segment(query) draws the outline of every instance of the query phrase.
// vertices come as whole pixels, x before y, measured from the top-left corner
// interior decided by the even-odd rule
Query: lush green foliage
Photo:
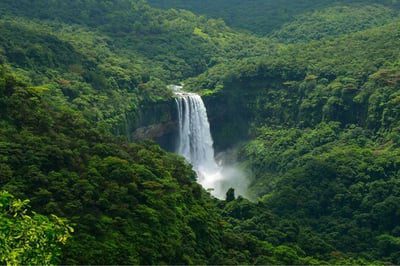
[[[65,244],[73,230],[71,227],[66,224],[65,220],[61,219],[54,215],[49,218],[35,213],[30,214],[27,209],[30,200],[21,201],[14,198],[10,193],[2,191],[0,195],[0,262],[9,265],[27,265],[31,264],[38,265],[44,265],[55,264],[60,262],[59,258],[61,254],[61,246]]]
[[[64,263],[95,264],[133,263],[150,264],[163,261],[167,263],[183,260],[187,253],[199,248],[193,248],[189,237],[194,236],[189,224],[191,214],[188,204],[202,194],[200,188],[191,181],[193,174],[180,158],[165,153],[153,145],[122,144],[109,140],[98,131],[78,113],[65,106],[53,106],[54,99],[48,90],[27,87],[5,73],[2,91],[5,111],[2,116],[1,144],[7,149],[2,149],[2,168],[6,170],[1,180],[1,186],[17,195],[28,196],[34,209],[44,213],[52,213],[69,218],[71,222],[77,224],[75,233],[64,252]],[[204,208],[204,203],[195,202],[193,208]],[[185,241],[189,247],[182,246],[179,241]],[[213,241],[211,236],[204,241]],[[85,256],[81,251],[86,249]]]
[[[298,42],[308,42],[312,40],[319,40],[326,37],[333,36],[337,36],[354,32],[360,31],[365,29],[383,25],[391,21],[398,14],[394,10],[380,5],[338,5],[326,9],[318,10],[295,17],[295,19],[272,34],[272,37],[276,38],[281,42],[287,43]]]
[[[61,264],[342,264],[399,263],[399,199],[399,153],[400,26],[394,11],[398,1],[347,1],[346,6],[339,1],[256,1],[252,4],[245,1],[170,1],[158,4],[185,7],[215,17],[227,18],[235,14],[236,20],[226,19],[230,25],[273,36],[269,38],[261,38],[232,30],[220,19],[207,19],[183,10],[158,10],[141,1],[121,0],[48,1],[2,0],[0,7],[0,187],[19,198],[30,198],[33,211],[67,218],[76,230],[60,254]],[[172,97],[165,84],[184,81],[187,87],[205,94],[210,115],[218,114],[223,122],[214,129],[217,145],[229,136],[238,140],[245,135],[253,140],[244,144],[240,154],[242,162],[253,174],[251,187],[254,203],[242,198],[235,199],[233,190],[228,191],[226,201],[216,201],[195,182],[195,173],[183,159],[162,150],[154,143],[133,143],[128,141],[137,122],[140,109]],[[10,207],[2,208],[1,220],[23,232],[31,225],[42,246],[25,245],[24,257],[0,258],[7,262],[36,263],[35,257],[46,263],[59,263],[59,246],[54,243],[58,233],[67,238],[63,220],[32,214],[30,219],[23,211],[23,203],[4,193],[1,202],[12,200],[18,208],[16,217],[10,216]],[[3,248],[14,248],[21,242],[7,239]],[[51,238],[43,238],[42,230],[50,233]]]
[[[294,24],[298,30],[307,29],[306,38],[282,36],[282,40],[306,43],[281,46],[277,53],[259,58],[237,61],[236,66],[222,64],[187,82],[188,86],[194,89],[206,89],[208,94],[213,90],[212,98],[228,98],[230,102],[222,101],[228,117],[233,114],[235,120],[226,120],[233,125],[237,121],[248,121],[243,126],[252,128],[250,133],[255,139],[242,148],[242,160],[254,174],[250,189],[255,199],[259,197],[263,208],[270,211],[278,222],[289,221],[298,231],[293,240],[307,254],[320,259],[337,263],[334,258],[353,256],[371,261],[376,259],[398,264],[399,211],[397,187],[400,179],[398,174],[399,142],[398,92],[400,84],[400,52],[398,48],[399,22],[394,21],[356,33],[307,43],[309,39],[319,39],[312,32],[321,25],[308,23],[315,18],[300,19]],[[335,36],[354,31],[353,24],[338,24],[325,35]],[[269,238],[275,234],[276,227],[258,230],[261,232],[270,232]],[[356,31],[371,24],[359,22]],[[315,13],[335,14],[331,9]],[[365,10],[359,9],[360,16],[366,19]],[[276,241],[266,237],[271,243],[280,244]],[[317,34],[324,34],[319,28]]]
[[[90,35],[97,36],[95,44],[101,48],[108,48],[121,57],[126,61],[133,63],[137,70],[141,68],[150,73],[145,74],[167,81],[180,81],[184,78],[201,73],[214,64],[232,58],[242,58],[259,54],[266,51],[257,46],[257,43],[265,41],[245,34],[240,34],[229,29],[222,20],[208,20],[203,17],[198,17],[187,11],[160,11],[150,7],[143,1],[120,0],[114,1],[93,1],[89,0],[68,2],[62,1],[31,1],[21,0],[17,1],[5,0],[0,5],[3,14],[28,18],[62,22],[62,24],[56,24],[56,31],[65,24],[80,25],[72,29],[90,29]],[[93,53],[97,60],[101,60],[101,56],[97,53]],[[110,64],[119,63],[119,59]],[[122,67],[126,72],[127,65]],[[70,36],[71,30],[66,29]],[[145,81],[150,77],[146,76]],[[140,79],[136,82],[144,81]]]
[[[209,67],[232,59],[251,57],[265,53],[265,47],[273,47],[265,40],[232,31],[221,20],[208,20],[194,15],[187,11],[173,11],[163,12],[149,7],[142,1],[118,0],[111,5],[106,1],[75,1],[71,3],[63,1],[12,1],[7,0],[0,3],[0,39],[0,54],[3,61],[14,67],[16,72],[28,78],[27,82],[37,85],[45,84],[53,90],[68,97],[70,103],[90,120],[98,122],[103,129],[128,136],[137,120],[138,105],[170,98],[172,93],[166,88],[166,84],[179,81],[201,73]]]
[[[314,126],[323,121],[339,121],[343,124],[358,124],[377,131],[382,130],[392,130],[398,127],[398,122],[395,105],[399,83],[399,71],[400,51],[397,42],[399,34],[399,22],[394,22],[381,27],[338,38],[305,44],[284,46],[274,55],[260,58],[238,61],[236,66],[222,64],[211,69],[206,73],[187,82],[188,86],[197,89],[208,89],[213,88],[216,94],[227,95],[238,98],[238,104],[242,105],[242,112],[249,116],[256,124],[281,125],[306,127]]]
[[[259,132],[259,136],[246,147],[243,154],[247,159],[255,176],[253,188],[255,194],[263,195],[263,203],[277,215],[302,225],[304,230],[315,232],[323,245],[310,244],[300,239],[301,247],[309,254],[322,254],[332,252],[332,247],[341,252],[353,254],[360,254],[365,257],[379,258],[398,264],[399,252],[397,243],[399,236],[399,187],[400,181],[397,166],[400,159],[399,149],[391,143],[376,143],[371,138],[371,133],[355,126],[342,130],[337,123],[323,124],[311,130],[262,128]]]
[[[62,264],[252,264],[260,261],[273,264],[283,263],[289,259],[284,254],[298,254],[289,260],[297,264],[318,263],[315,259],[305,257],[304,253],[287,246],[276,247],[252,234],[235,230],[222,216],[216,200],[212,199],[195,181],[195,174],[182,158],[165,152],[153,143],[132,144],[124,142],[98,130],[92,121],[85,119],[82,114],[69,107],[59,95],[53,95],[50,89],[42,87],[31,87],[15,77],[7,68],[3,67],[0,76],[0,98],[2,102],[0,140],[0,186],[20,197],[30,197],[32,208],[45,214],[55,214],[61,217],[67,217],[74,226],[75,232],[63,250]],[[52,253],[38,249],[39,255],[51,259],[57,255],[57,250],[43,243]],[[7,245],[17,245],[17,241],[7,239]],[[27,259],[35,259],[30,254]]]
[[[284,25],[300,18],[305,18],[304,14],[316,10],[343,4],[353,4],[364,5],[372,3],[378,3],[397,9],[400,5],[399,1],[387,0],[382,0],[378,1],[370,0],[338,0],[334,1],[326,0],[310,0],[304,1],[282,0],[252,0],[250,1],[236,0],[150,0],[148,1],[155,6],[163,8],[181,8],[190,10],[194,12],[216,18],[222,18],[231,26],[235,28],[248,30],[257,34],[266,35],[278,30]],[[354,20],[351,20],[353,14],[347,14],[346,19],[357,28],[361,25],[355,25]],[[357,22],[369,24],[374,22],[364,20],[359,16],[355,16]],[[316,27],[310,23],[311,29],[306,29],[305,33]],[[318,25],[323,26],[316,18],[314,20]],[[335,20],[340,17],[344,18],[342,14],[332,20]]]

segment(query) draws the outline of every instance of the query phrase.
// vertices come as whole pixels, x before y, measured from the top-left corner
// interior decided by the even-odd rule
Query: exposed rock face
[[[177,123],[174,121],[170,121],[164,123],[154,124],[136,129],[132,134],[132,139],[135,140],[144,140],[148,139],[153,140],[160,143],[160,145],[165,146],[166,150],[171,150],[172,146],[172,143],[168,143],[168,140],[173,139],[173,136],[177,134],[176,133]],[[164,138],[167,141],[163,141]]]
[[[160,146],[169,151],[174,151],[175,149],[178,130],[177,112],[174,100],[172,98],[171,100],[143,105],[140,110],[136,126],[131,131],[131,139],[135,141],[148,140],[153,140],[160,144]]]

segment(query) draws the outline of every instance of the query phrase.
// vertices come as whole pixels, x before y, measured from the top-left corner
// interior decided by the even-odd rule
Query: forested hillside
[[[330,7],[340,6],[344,4],[363,8],[364,5],[375,4],[385,5],[387,7],[396,9],[400,7],[400,2],[396,0],[383,0],[379,1],[369,0],[337,0],[333,1],[325,0],[305,0],[301,1],[283,0],[204,0],[200,1],[196,0],[149,0],[149,3],[157,7],[166,8],[187,9],[199,14],[214,18],[221,18],[234,28],[247,30],[260,35],[267,35],[279,29],[286,24],[298,20],[299,18],[307,16],[306,13],[321,10]],[[366,25],[357,24],[358,27],[365,27]],[[356,16],[357,20],[367,18],[360,18]]]
[[[398,182],[399,128],[398,92],[400,83],[399,21],[338,38],[283,47],[275,55],[240,61],[233,68],[229,65],[219,65],[187,83],[194,89],[214,89],[214,98],[236,98],[234,107],[226,105],[236,114],[235,121],[240,115],[245,116],[242,121],[253,121],[244,127],[251,127],[250,134],[256,138],[242,148],[241,158],[254,175],[249,189],[256,198],[260,197],[265,206],[276,215],[291,221],[301,228],[299,232],[315,232],[322,244],[315,244],[319,249],[308,249],[308,242],[302,242],[307,246],[300,246],[310,254],[326,254],[334,250],[398,263],[399,215],[400,208],[397,187]],[[241,109],[240,113],[236,113],[235,108]]]
[[[295,17],[291,22],[285,24],[278,30],[273,33],[272,37],[276,38],[281,42],[287,43],[302,42],[308,42],[314,40],[319,40],[328,37],[343,35],[386,24],[398,16],[398,12],[390,8],[381,5],[369,4],[358,5],[339,5],[306,13]]]
[[[142,102],[150,102],[169,98],[172,93],[165,86],[171,82],[176,82],[203,72],[210,66],[236,58],[243,58],[262,54],[265,46],[269,46],[265,40],[260,40],[250,36],[233,32],[221,22],[204,20],[184,11],[178,12],[174,11],[164,12],[152,9],[142,2],[120,0],[111,5],[107,5],[106,1],[99,1],[98,5],[89,1],[62,3],[58,1],[1,1],[0,9],[4,15],[0,22],[1,38],[1,52],[4,62],[15,68],[17,73],[24,74],[34,85],[44,85],[62,93],[69,98],[69,103],[108,130],[113,130],[122,134],[131,129],[136,117],[129,116],[130,123],[126,125],[126,114],[132,114]]]
[[[9,217],[24,205],[17,205],[9,210],[8,204],[9,194],[2,198],[0,220],[3,225],[0,239],[10,245],[1,250],[1,262],[15,263],[110,264],[252,264],[280,264],[284,263],[307,264],[318,264],[319,260],[307,256],[297,247],[289,247],[282,243],[274,245],[254,233],[234,227],[237,222],[231,222],[230,205],[211,198],[195,181],[195,174],[181,157],[162,151],[155,143],[128,143],[109,134],[69,104],[68,97],[64,96],[53,87],[37,86],[27,83],[29,78],[13,72],[9,66],[3,65],[0,72],[1,122],[0,138],[1,148],[1,188],[20,198],[29,198],[34,211],[66,218],[74,230],[71,238],[63,237],[63,227],[45,223],[47,219],[42,216],[34,216],[45,225],[38,228],[37,237],[41,244],[35,249],[17,250],[22,244],[11,230],[19,230],[19,222]],[[245,207],[253,205],[244,200]],[[27,245],[34,245],[35,238]],[[23,223],[22,232],[28,226]],[[60,253],[60,244],[65,244]],[[33,236],[33,231],[25,234]]]
[[[201,1],[149,0],[153,6],[184,8],[206,16],[196,15],[187,10],[157,9],[140,0],[85,0],[81,1],[41,0],[2,0],[0,7],[0,264],[146,264],[260,264],[264,265],[377,264],[400,264],[400,248],[400,121],[399,97],[400,81],[400,22],[398,16],[398,1],[253,1],[225,0]],[[163,150],[154,141],[132,141],[131,135],[138,125],[142,108],[156,109],[159,103],[174,103],[173,92],[167,85],[183,83],[185,89],[204,95],[216,148],[237,147],[241,169],[250,174],[249,199],[235,196],[233,190],[228,190],[226,200],[218,200],[196,182],[198,177],[192,166],[181,157]],[[158,113],[147,119],[158,120]]]
[[[208,20],[204,18],[198,17],[187,11],[162,11],[151,8],[143,1],[118,0],[114,1],[75,1],[71,3],[56,1],[14,1],[4,0],[0,5],[0,9],[3,13],[31,19],[38,19],[43,23],[57,23],[55,29],[60,31],[65,24],[74,25],[74,30],[89,30],[92,35],[99,35],[98,39],[103,39],[106,43],[101,46],[109,47],[114,52],[126,60],[131,57],[137,67],[144,68],[148,71],[152,70],[150,74],[165,81],[180,80],[203,72],[207,67],[230,58],[245,57],[261,54],[261,48],[257,46],[258,42],[265,42],[249,35],[239,34],[227,28],[222,20]]]

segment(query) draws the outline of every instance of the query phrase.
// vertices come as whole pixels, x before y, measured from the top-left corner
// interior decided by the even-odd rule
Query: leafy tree
[[[73,231],[72,227],[68,226],[65,220],[53,215],[48,217],[27,211],[29,200],[20,201],[7,192],[3,191],[0,194],[0,262],[10,265],[26,265],[30,264],[41,265],[56,264],[60,263],[61,249],[70,237]]]

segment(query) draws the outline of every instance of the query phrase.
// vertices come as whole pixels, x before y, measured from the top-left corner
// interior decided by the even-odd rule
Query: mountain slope
[[[241,153],[242,161],[254,174],[250,190],[254,195],[260,197],[265,207],[279,217],[292,221],[301,230],[298,234],[300,247],[309,254],[324,258],[334,250],[339,254],[357,255],[366,258],[398,263],[398,193],[394,191],[399,181],[398,171],[399,139],[398,93],[400,81],[399,21],[341,37],[315,42],[283,46],[277,54],[256,59],[239,61],[235,68],[224,65],[217,66],[198,78],[186,82],[193,88],[203,88],[227,110],[222,120],[228,121],[223,130],[228,130],[237,120],[248,121],[243,127],[252,127],[250,132],[255,139],[243,147]],[[311,245],[304,239],[318,239],[322,244]],[[209,88],[215,88],[215,94],[210,93]],[[234,121],[229,119],[234,111]],[[317,236],[307,236],[314,232]]]
[[[328,7],[345,4],[358,4],[362,5],[374,3],[396,8],[400,7],[398,1],[384,0],[383,1],[369,0],[334,1],[322,0],[293,1],[289,0],[248,0],[244,1],[240,0],[204,0],[200,1],[194,0],[149,0],[149,3],[157,7],[166,8],[178,8],[187,9],[199,14],[206,15],[215,18],[222,18],[231,26],[238,29],[244,29],[260,35],[267,35],[281,28],[284,24],[292,22],[297,17],[307,13]]]
[[[284,25],[277,31],[272,34],[272,37],[277,38],[279,42],[289,43],[298,42],[308,42],[312,40],[318,40],[323,38],[342,35],[360,31],[389,23],[394,20],[398,13],[392,9],[379,5],[367,5],[339,5],[314,11],[295,17],[293,21]]]
[[[150,60],[145,63],[163,69],[157,69],[158,75],[164,80],[175,81],[201,73],[208,67],[230,57],[247,57],[257,53],[257,39],[248,35],[239,34],[229,29],[223,22],[215,20],[208,20],[198,17],[187,11],[163,11],[149,7],[144,1],[121,0],[110,2],[105,0],[91,1],[75,1],[68,3],[61,1],[14,1],[7,0],[0,2],[0,10],[2,14],[41,20],[43,22],[55,21],[70,25],[79,25],[96,33],[108,36],[114,52],[123,57],[135,57],[139,55]]]
[[[83,112],[86,117],[97,122],[102,129],[125,135],[129,138],[138,119],[137,114],[141,105],[171,98],[171,91],[167,89],[167,84],[179,82],[186,78],[203,72],[210,66],[237,58],[253,57],[274,49],[267,41],[233,31],[227,27],[222,22],[200,18],[186,11],[161,11],[150,7],[141,1],[117,0],[111,5],[106,1],[76,1],[68,4],[61,1],[6,1],[0,2],[0,11],[3,16],[0,29],[2,37],[0,45],[3,61],[25,76],[34,84],[46,84],[67,97],[74,108]]]

